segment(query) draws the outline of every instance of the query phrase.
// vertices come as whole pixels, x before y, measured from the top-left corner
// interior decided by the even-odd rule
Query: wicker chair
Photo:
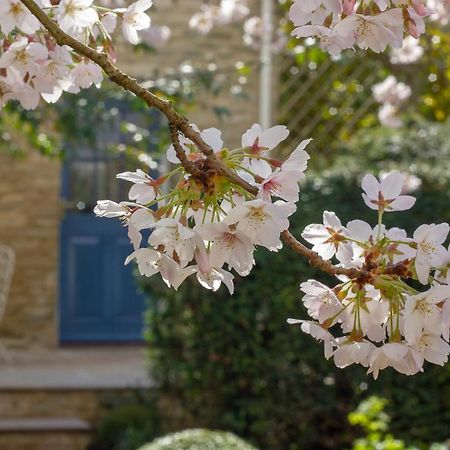
[[[11,282],[14,269],[15,261],[15,254],[12,248],[2,244],[0,244],[0,322],[3,317],[9,292]],[[0,340],[0,355],[4,360],[9,361],[11,360],[10,356]]]

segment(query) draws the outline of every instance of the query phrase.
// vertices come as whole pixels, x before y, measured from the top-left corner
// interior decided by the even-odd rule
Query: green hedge
[[[190,429],[168,435],[157,439],[151,443],[143,446],[138,450],[257,450],[256,448],[248,444],[233,434],[228,432],[214,431],[202,429]]]
[[[262,249],[256,255],[257,264],[250,276],[236,281],[236,293],[231,298],[224,288],[214,294],[201,288],[194,280],[190,280],[177,292],[167,289],[155,278],[146,281],[145,288],[151,298],[147,315],[147,338],[153,376],[160,385],[160,393],[173,397],[199,426],[231,430],[253,442],[264,450],[342,449],[350,446],[355,433],[346,420],[348,413],[359,403],[361,393],[377,393],[389,400],[389,413],[392,417],[392,430],[398,436],[426,443],[445,440],[449,435],[450,411],[450,368],[427,366],[424,374],[408,377],[385,370],[375,383],[360,366],[339,370],[323,358],[322,347],[295,327],[286,325],[286,317],[307,317],[301,301],[298,283],[312,277],[326,281],[324,276],[287,248],[277,253],[271,253]],[[349,149],[356,157],[355,165],[349,164],[352,156],[343,156],[336,170],[325,177],[311,177],[302,190],[299,210],[292,221],[293,234],[299,235],[307,223],[320,222],[324,208],[334,210],[344,222],[358,218],[376,223],[375,213],[364,206],[359,189],[360,165],[385,169],[374,155],[353,143]],[[424,172],[422,189],[415,193],[418,205],[411,211],[386,216],[388,224],[404,227],[411,231],[422,222],[450,221],[450,190],[443,180]],[[386,151],[386,140],[392,132],[381,130],[378,137],[372,134],[372,144],[381,152]],[[429,158],[428,149],[422,146],[414,163]],[[449,145],[440,169],[449,168]],[[447,127],[442,127],[439,132],[448,137]],[[409,146],[417,142],[409,138]]]

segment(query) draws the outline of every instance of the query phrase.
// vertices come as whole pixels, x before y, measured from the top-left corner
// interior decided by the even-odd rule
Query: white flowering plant
[[[172,167],[156,179],[140,169],[119,174],[117,178],[130,182],[129,199],[120,203],[99,199],[95,212],[99,217],[119,218],[127,228],[133,250],[124,263],[136,261],[141,274],[147,276],[160,275],[168,287],[178,288],[187,277],[194,276],[203,287],[215,291],[223,284],[233,293],[233,271],[241,276],[249,275],[255,263],[254,250],[261,246],[277,253],[284,242],[312,265],[337,278],[338,283],[331,288],[311,279],[300,285],[310,320],[288,319],[324,344],[325,358],[333,358],[338,368],[361,363],[376,377],[381,370],[389,366],[409,376],[423,370],[424,361],[442,365],[448,360],[450,317],[450,250],[444,246],[449,230],[449,224],[423,224],[410,236],[400,228],[386,228],[382,221],[385,214],[408,210],[416,200],[403,192],[404,176],[394,171],[380,181],[370,174],[362,179],[363,199],[368,207],[377,212],[374,226],[357,219],[344,226],[333,212],[325,211],[323,224],[310,224],[301,235],[312,249],[302,243],[289,232],[289,217],[295,212],[300,196],[299,182],[304,178],[309,156],[306,149],[311,139],[303,141],[284,159],[277,158],[277,149],[290,133],[283,124],[264,129],[256,123],[243,133],[240,147],[229,149],[223,141],[220,130],[213,128],[201,130],[178,113],[170,104],[114,66],[115,54],[111,34],[119,22],[123,37],[133,45],[140,41],[139,33],[152,26],[148,12],[152,0],[139,0],[123,7],[109,4],[96,5],[93,0],[4,0],[0,7],[1,52],[0,61],[0,105],[14,99],[26,108],[35,109],[41,100],[55,103],[64,91],[73,93],[101,83],[105,74],[114,83],[139,97],[150,107],[160,110],[167,117],[171,140],[166,156]],[[417,38],[424,30],[424,18],[432,13],[422,0],[296,0],[291,7],[291,18],[295,26],[293,36],[317,36],[324,49],[335,55],[344,49],[358,47],[381,53],[389,46],[401,48],[406,34]],[[374,91],[380,99],[402,101],[408,94],[406,87],[390,82]],[[226,7],[222,12],[230,23],[247,14],[242,2],[222,2]],[[142,241],[144,229],[152,230],[147,243]]]

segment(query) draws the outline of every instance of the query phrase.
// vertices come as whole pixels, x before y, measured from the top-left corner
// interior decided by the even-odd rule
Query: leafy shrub
[[[425,367],[425,373],[410,377],[387,371],[383,372],[377,381],[370,380],[362,367],[350,367],[344,370],[336,369],[333,362],[324,360],[321,346],[297,328],[286,324],[287,317],[306,317],[299,290],[299,282],[312,277],[326,282],[326,276],[308,265],[302,258],[286,248],[276,254],[261,250],[256,256],[257,263],[249,278],[237,279],[235,296],[230,297],[225,289],[212,293],[198,286],[195,280],[190,280],[177,291],[169,290],[156,279],[145,280],[145,288],[152,300],[147,315],[147,338],[153,376],[159,384],[161,393],[170,397],[184,409],[190,425],[230,430],[265,449],[276,450],[333,449],[348,448],[356,434],[346,419],[348,414],[359,402],[361,392],[377,393],[388,399],[393,431],[401,437],[409,435],[410,441],[428,443],[447,439],[450,419],[450,367]],[[358,177],[362,166],[384,170],[392,168],[390,160],[385,162],[386,138],[395,139],[394,133],[382,130],[372,134],[372,144],[352,142],[345,164],[343,157],[335,170],[322,177],[310,176],[302,190],[299,211],[291,220],[293,233],[298,236],[306,224],[320,221],[324,209],[333,209],[344,222],[357,218],[376,223],[375,213],[364,206],[361,198]],[[390,216],[386,214],[387,224],[403,227],[411,231],[421,223],[450,221],[450,192],[447,175],[442,179],[424,170],[421,189],[415,193],[419,206],[407,212],[395,214],[394,222],[389,223]],[[409,157],[414,153],[416,160],[405,163],[398,157],[398,164],[424,164],[434,151],[424,139],[416,150],[410,150]],[[450,145],[435,162],[443,170],[449,168]],[[410,146],[417,145],[414,129],[408,141]],[[440,139],[449,133],[442,125],[438,130]],[[355,153],[355,161],[350,164],[350,150]],[[371,146],[379,150],[370,153]]]
[[[256,448],[248,444],[233,434],[228,432],[213,431],[202,429],[191,429],[171,434],[157,439],[151,443],[143,446],[138,450],[257,450]]]
[[[348,418],[351,425],[359,426],[365,431],[365,436],[357,439],[353,442],[352,450],[420,450],[415,446],[411,446],[407,444],[403,440],[397,439],[389,432],[391,418],[385,411],[386,406],[389,402],[385,399],[376,396],[372,396],[362,402],[355,411],[349,414]],[[448,448],[443,444],[433,443],[428,450],[445,450]]]
[[[116,397],[111,403],[105,400],[104,405],[109,411],[104,415],[98,426],[93,441],[88,448],[91,450],[133,450],[159,435],[160,427],[155,405],[152,398],[145,394],[146,393],[137,393]]]

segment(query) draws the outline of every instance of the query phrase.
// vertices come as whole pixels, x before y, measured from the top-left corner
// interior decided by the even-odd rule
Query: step
[[[29,349],[21,351],[8,351],[8,362],[0,361],[0,391],[9,390],[38,389],[46,390],[57,389],[72,389],[76,390],[85,389],[113,389],[144,388],[152,385],[146,365],[145,348],[140,347],[84,347],[45,349]]]
[[[86,450],[91,440],[90,434],[77,432],[64,432],[42,433],[37,432],[29,433],[15,432],[17,433],[0,433],[0,449],[3,450]]]
[[[24,417],[20,418],[12,417],[0,417],[0,449],[5,450],[85,450],[91,439],[91,425],[86,421],[76,417],[55,418],[39,417]]]
[[[88,431],[92,428],[90,423],[77,417],[65,417],[61,418],[47,417],[23,417],[19,418],[15,417],[0,417],[0,434],[11,432],[42,432],[65,431]]]
[[[101,404],[102,396],[107,394],[84,390],[78,391],[52,390],[48,391],[44,390],[27,390],[17,391],[7,390],[5,391],[0,391],[0,417],[18,418],[23,417],[79,417],[84,420],[91,421],[96,420],[101,413]]]

